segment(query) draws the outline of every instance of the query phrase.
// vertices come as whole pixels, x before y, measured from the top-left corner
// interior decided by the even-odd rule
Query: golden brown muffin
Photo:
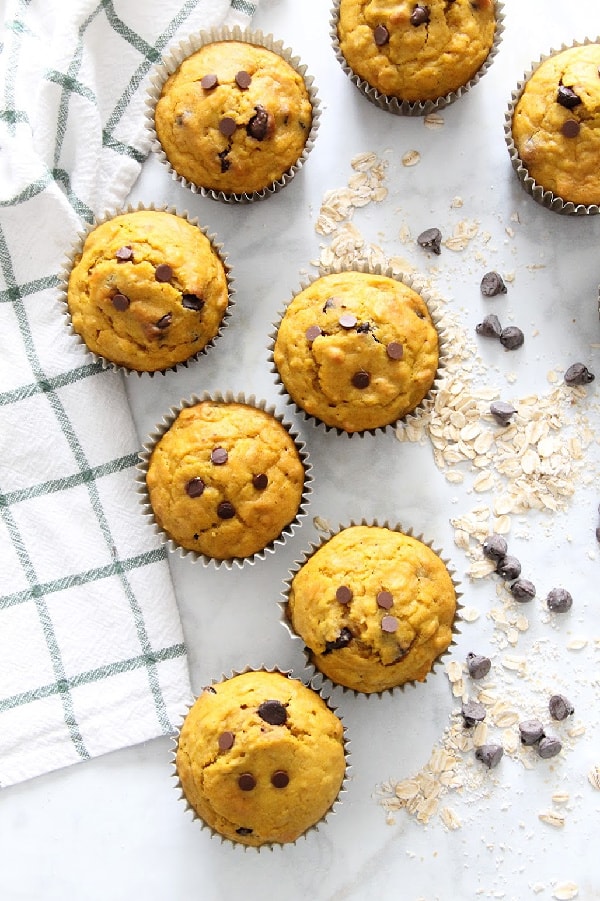
[[[207,347],[217,335],[229,302],[227,273],[223,261],[207,236],[187,219],[166,211],[138,210],[116,216],[96,226],[86,237],[82,250],[75,258],[68,282],[67,301],[73,327],[91,351],[116,364],[132,370],[153,372],[167,369],[187,360]]]
[[[457,604],[456,593],[452,579],[444,563],[434,551],[418,539],[385,527],[360,525],[349,527],[336,534],[311,555],[291,579],[286,615],[293,632],[301,637],[310,653],[310,659],[316,668],[334,682],[359,692],[370,693],[391,689],[411,681],[424,681],[435,661],[450,645]]]
[[[384,427],[415,409],[429,391],[435,379],[439,359],[438,334],[425,302],[419,294],[403,283],[389,276],[353,271],[347,271],[323,276],[296,295],[286,310],[278,329],[273,352],[274,363],[285,389],[295,403],[308,414],[328,425],[351,433]]]
[[[512,117],[512,139],[521,160],[529,175],[546,191],[550,191],[558,197],[576,204],[600,204],[600,76],[600,43],[571,47],[544,60],[526,80]]]
[[[406,2],[391,2],[387,0],[341,0],[337,32],[340,52],[352,72],[382,94],[410,102],[436,100],[468,84],[487,60],[493,45],[496,32],[496,13],[494,0],[430,0],[426,3]]]
[[[155,109],[155,128],[158,139],[170,164],[177,174],[199,187],[227,194],[251,194],[269,187],[293,167],[301,157],[311,130],[313,110],[307,87],[302,76],[278,53],[259,45],[237,40],[223,40],[206,44],[186,59],[164,84]]]
[[[173,541],[185,548],[218,560],[248,557],[264,549],[295,521],[301,505],[305,479],[305,469],[298,448],[285,426],[270,413],[246,403],[205,400],[181,410],[170,427],[155,445],[150,457],[146,478],[149,499],[157,522]]]
[[[292,842],[324,818],[338,797],[346,770],[343,730],[342,723],[316,691],[278,672],[254,671],[238,675],[205,689],[190,710],[180,732],[176,754],[176,769],[185,798],[202,821],[225,838],[248,845]]]

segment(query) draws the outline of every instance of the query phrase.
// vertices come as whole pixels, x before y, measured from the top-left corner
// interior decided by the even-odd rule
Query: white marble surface
[[[451,519],[494,497],[472,493],[469,472],[462,487],[449,484],[434,463],[430,445],[401,443],[391,434],[346,440],[296,422],[308,443],[315,479],[311,512],[335,524],[364,517],[398,522],[429,537],[451,557],[463,586],[464,603],[481,611],[478,621],[464,625],[452,653],[461,662],[469,650],[491,654],[498,695],[527,719],[554,690],[572,697],[576,716],[552,730],[566,739],[563,754],[551,761],[509,755],[474,788],[467,774],[482,775],[467,753],[461,767],[467,785],[440,800],[460,817],[461,827],[450,831],[436,815],[426,825],[400,810],[391,824],[374,796],[382,780],[409,778],[425,764],[458,706],[442,668],[424,684],[392,697],[359,698],[335,692],[351,741],[352,771],[343,803],[326,824],[293,846],[261,854],[217,842],[190,820],[176,796],[170,777],[170,741],[162,739],[56,772],[3,792],[0,807],[0,897],[9,901],[84,899],[263,899],[405,899],[411,901],[572,897],[561,893],[562,883],[575,882],[584,901],[600,897],[600,874],[595,851],[600,798],[586,776],[600,762],[599,693],[600,616],[596,595],[599,555],[595,535],[600,491],[582,478],[565,514],[514,517],[509,542],[539,594],[525,611],[531,625],[514,647],[501,648],[489,611],[497,603],[495,578],[470,581],[466,554],[454,545]],[[370,105],[345,78],[330,48],[327,0],[263,0],[254,24],[294,49],[317,80],[324,113],[316,145],[303,171],[284,191],[266,201],[242,208],[223,205],[185,192],[150,158],[131,198],[190,210],[224,242],[236,277],[237,300],[229,328],[212,353],[187,369],[158,378],[127,381],[133,414],[142,439],[172,403],[203,389],[253,393],[283,408],[264,351],[272,322],[328,240],[313,230],[324,192],[347,183],[354,154],[371,150],[387,161],[388,199],[355,212],[355,227],[390,254],[403,257],[430,279],[474,342],[474,325],[489,311],[524,328],[526,346],[510,354],[492,342],[475,339],[484,366],[479,383],[497,387],[506,400],[550,392],[547,374],[580,359],[600,376],[600,328],[597,311],[599,217],[565,218],[541,208],[523,192],[510,166],[502,133],[509,93],[530,63],[552,47],[600,34],[600,5],[589,0],[570,5],[561,0],[507,0],[504,42],[491,70],[470,94],[443,112],[444,127],[430,130],[422,121],[391,116]],[[309,517],[284,549],[244,571],[211,570],[174,556],[171,562],[188,648],[194,690],[236,667],[264,663],[301,672],[304,659],[279,622],[277,602],[288,568],[317,533]],[[481,230],[467,250],[431,257],[415,244],[414,236],[434,224],[448,237],[460,221],[478,222]],[[504,298],[485,301],[479,293],[479,278],[488,268],[515,275]],[[569,587],[576,601],[565,617],[548,617],[543,597],[554,584]],[[578,406],[598,429],[597,380]],[[527,659],[527,676],[516,681],[502,665],[508,653]],[[549,808],[563,813],[565,826],[556,828],[538,819]],[[420,164],[406,169],[400,160],[409,149],[421,152]],[[593,474],[598,472],[597,445],[590,447],[587,464]],[[567,647],[579,635],[589,643],[577,652]],[[575,724],[586,727],[580,738],[566,735]],[[401,229],[408,227],[414,240],[401,242]],[[462,209],[450,207],[456,195],[463,199]],[[559,790],[569,795],[561,804],[554,797]]]

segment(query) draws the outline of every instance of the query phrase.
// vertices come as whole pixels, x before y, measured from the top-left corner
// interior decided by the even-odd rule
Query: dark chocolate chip
[[[260,473],[253,475],[252,480],[253,487],[258,490],[263,490],[267,487],[268,483],[268,476],[264,473]]]
[[[559,739],[552,736],[543,736],[537,745],[537,750],[538,754],[541,758],[548,759],[558,755],[562,749],[562,744]]]
[[[387,615],[382,617],[381,624],[381,630],[387,633],[392,633],[396,631],[399,625],[398,619],[395,616]]]
[[[386,346],[386,351],[389,358],[393,360],[401,360],[403,357],[403,345],[399,342],[391,342]]]
[[[377,595],[376,600],[379,607],[388,610],[392,607],[394,602],[392,593],[386,590],[381,590]]]
[[[519,578],[510,585],[510,591],[515,600],[521,603],[525,603],[530,601],[536,596],[536,590],[534,585],[530,580]]]
[[[567,612],[572,607],[573,601],[572,595],[565,588],[553,588],[548,594],[546,600],[547,606],[551,611],[560,613]]]
[[[504,751],[501,745],[491,743],[483,745],[476,749],[475,754],[476,759],[477,759],[490,769],[495,768],[499,763],[503,756]]]
[[[565,137],[570,138],[574,138],[578,136],[581,127],[579,122],[574,119],[566,119],[561,128],[561,132]]]
[[[369,322],[364,322],[359,324],[358,324],[356,328],[356,332],[360,334],[368,334],[371,330],[371,326]]]
[[[499,339],[501,344],[508,350],[513,350],[521,347],[524,343],[524,334],[521,329],[515,326],[509,326],[502,329]]]
[[[508,425],[512,417],[517,411],[510,403],[499,401],[495,401],[490,404],[490,413],[492,414],[499,424],[504,426]]]
[[[336,599],[339,603],[344,604],[349,604],[353,597],[353,591],[347,586],[343,585],[336,588]]]
[[[202,479],[198,477],[194,477],[188,481],[185,487],[186,492],[190,498],[195,498],[200,497],[203,493],[205,489],[205,484]]]
[[[129,308],[130,302],[129,298],[125,295],[121,293],[116,293],[111,300],[113,305],[118,312],[123,312]]]
[[[586,385],[593,381],[595,377],[593,373],[590,372],[584,364],[578,362],[571,365],[566,371],[564,375],[564,380],[567,385],[572,386]]]
[[[374,39],[376,46],[380,47],[386,45],[389,41],[389,32],[385,25],[379,24],[374,28],[373,33]]]
[[[225,173],[231,168],[231,164],[228,158],[229,152],[229,148],[225,148],[220,152],[217,155],[220,161],[221,173]]]
[[[252,828],[244,827],[240,827],[236,829],[236,833],[242,836],[245,836],[250,835],[254,832]]]
[[[506,580],[511,581],[518,578],[521,572],[521,566],[520,562],[516,557],[507,554],[497,562],[496,573]]]
[[[506,556],[507,550],[508,548],[506,540],[501,536],[495,533],[494,533],[487,536],[482,543],[482,550],[485,557],[489,559],[497,561]]]
[[[418,235],[417,239],[417,243],[426,250],[430,250],[436,254],[441,254],[441,231],[437,228],[433,227],[425,230]]]
[[[220,446],[214,448],[211,452],[211,462],[215,465],[224,465],[228,460],[228,453],[226,449]]]
[[[271,725],[283,725],[287,720],[287,711],[283,704],[278,700],[265,700],[258,708],[257,712],[260,718]]]
[[[321,328],[317,325],[313,325],[306,329],[305,336],[308,342],[311,343],[318,337],[322,334]]]
[[[544,728],[542,723],[539,720],[533,719],[525,721],[519,723],[519,731],[521,743],[526,746],[532,746],[538,742],[544,735]]]
[[[172,313],[168,312],[163,316],[156,322],[156,328],[162,331],[167,329],[172,323]]]
[[[269,123],[269,115],[265,108],[258,104],[255,108],[255,114],[249,121],[246,129],[248,136],[254,138],[255,140],[262,141],[267,135]]]
[[[230,749],[234,746],[235,738],[234,733],[230,731],[225,731],[219,735],[218,742],[218,746],[221,751],[225,751]]]
[[[236,122],[233,118],[229,117],[225,117],[219,121],[219,130],[222,135],[226,137],[231,137],[235,131],[237,126]]]
[[[161,282],[169,282],[173,275],[173,271],[171,266],[167,264],[163,263],[158,265],[155,270],[155,277],[156,281]]]
[[[502,333],[502,327],[498,318],[495,314],[490,314],[485,316],[483,320],[478,324],[476,326],[475,330],[478,335],[485,337],[499,338]]]
[[[559,104],[568,109],[572,109],[581,103],[581,99],[572,88],[561,84],[558,89],[556,100]]]
[[[340,316],[338,321],[342,328],[347,329],[351,329],[355,327],[357,323],[357,319],[355,315],[351,313],[345,313]]]
[[[127,245],[122,247],[117,250],[115,255],[118,262],[121,263],[131,261],[133,260],[133,251],[131,246]]]
[[[574,706],[565,696],[558,694],[552,696],[549,700],[549,711],[552,718],[561,721],[574,713]]]
[[[218,504],[217,509],[217,513],[220,519],[232,519],[235,515],[235,509],[232,503],[228,501],[223,501]]]
[[[484,274],[482,278],[480,286],[481,294],[486,297],[491,297],[507,293],[507,288],[500,274],[494,271],[491,271]]]
[[[429,23],[430,19],[430,11],[428,6],[416,4],[410,17],[410,23],[415,27]]]
[[[479,702],[471,700],[467,700],[462,702],[461,709],[461,713],[465,726],[470,728],[481,722],[483,722],[486,716],[486,708]]]
[[[273,773],[271,777],[271,782],[274,787],[279,789],[284,788],[289,784],[289,776],[286,772],[282,770],[278,770]]]
[[[353,374],[351,381],[352,381],[352,385],[358,389],[363,389],[367,388],[370,384],[371,378],[369,373],[364,370],[359,370]]]
[[[325,653],[344,648],[349,644],[353,637],[351,632],[347,627],[343,627],[338,637],[332,641],[327,641],[326,644]]]
[[[253,775],[249,773],[244,773],[239,776],[238,780],[238,784],[239,788],[243,791],[249,791],[253,790],[256,786],[256,781]]]
[[[182,306],[186,309],[198,312],[201,311],[205,304],[204,300],[196,295],[192,294],[182,294]]]
[[[466,661],[469,674],[473,680],[478,680],[484,678],[489,672],[491,668],[491,661],[488,657],[469,652],[466,657]]]
[[[216,74],[211,73],[203,76],[200,83],[202,88],[205,90],[211,90],[215,88],[219,83],[218,78]]]
[[[235,81],[237,85],[240,89],[245,90],[250,86],[252,79],[249,73],[245,70],[241,70],[236,73],[235,77]]]
[[[335,297],[331,297],[326,300],[322,310],[324,312],[331,308],[335,308],[337,306],[337,302]]]

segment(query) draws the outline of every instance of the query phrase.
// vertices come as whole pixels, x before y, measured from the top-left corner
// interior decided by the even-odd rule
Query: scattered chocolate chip
[[[305,336],[308,342],[311,343],[318,337],[322,334],[321,328],[317,325],[313,325],[306,329]]]
[[[358,389],[363,389],[367,388],[370,384],[371,378],[369,373],[364,370],[359,370],[353,374],[351,381],[352,381],[352,385]]]
[[[537,745],[537,750],[538,754],[541,758],[548,759],[558,755],[562,749],[562,744],[559,739],[551,736],[543,736]]]
[[[381,623],[381,630],[387,633],[392,633],[396,631],[399,625],[399,621],[395,616],[387,615],[382,618]]]
[[[355,315],[351,313],[345,313],[340,316],[338,321],[340,325],[345,329],[351,329],[355,327],[357,323],[357,319]]]
[[[326,642],[326,648],[325,653],[335,650],[344,648],[349,644],[353,637],[351,632],[347,627],[343,627],[339,635],[335,640]]]
[[[488,337],[499,338],[502,333],[502,327],[498,318],[495,314],[490,314],[485,316],[483,320],[478,324],[477,324],[475,329],[476,333],[484,337]]]
[[[214,448],[211,452],[211,462],[215,465],[224,465],[228,460],[228,453],[226,449],[220,446]]]
[[[542,723],[539,720],[533,719],[525,721],[519,723],[519,731],[521,744],[527,746],[532,746],[538,742],[544,735],[544,728]]]
[[[349,604],[353,597],[353,592],[348,586],[342,585],[337,588],[336,593],[336,599],[339,603],[344,604]]]
[[[125,295],[121,293],[116,293],[111,299],[111,301],[116,310],[120,312],[123,312],[129,308],[130,302],[129,298]]]
[[[258,104],[255,108],[255,114],[249,121],[246,130],[248,135],[256,140],[261,141],[266,137],[269,125],[269,115],[265,108]]]
[[[441,252],[441,231],[437,228],[433,227],[425,230],[418,235],[417,239],[417,243],[426,250],[430,250],[434,253],[439,255]]]
[[[264,473],[260,473],[253,475],[252,480],[253,487],[258,490],[262,491],[267,487],[268,483],[268,476]]]
[[[169,282],[173,275],[173,271],[171,266],[167,264],[163,263],[158,265],[155,270],[155,277],[156,281],[161,282]]]
[[[515,600],[521,603],[525,603],[530,601],[536,596],[536,590],[534,585],[530,580],[519,578],[510,586],[510,591]]]
[[[552,696],[549,700],[549,711],[552,718],[559,721],[563,720],[574,713],[574,706],[565,696],[558,694]]]
[[[374,39],[376,46],[380,47],[386,45],[389,41],[389,32],[385,25],[379,24],[374,28],[373,33]]]
[[[224,117],[219,123],[219,130],[222,135],[226,137],[231,137],[234,133],[236,129],[237,125],[234,119],[230,117]]]
[[[584,364],[578,362],[571,365],[566,371],[564,375],[564,381],[569,386],[576,386],[589,384],[590,382],[594,381],[595,376],[587,368]]]
[[[242,836],[245,836],[250,835],[254,832],[252,828],[244,827],[240,827],[236,829],[236,833]]]
[[[226,751],[232,748],[235,741],[235,737],[233,732],[229,731],[225,731],[219,735],[218,742],[218,746],[221,751]]]
[[[515,326],[509,326],[502,329],[499,339],[501,344],[508,350],[513,350],[521,347],[524,343],[524,334],[521,329]]]
[[[478,680],[484,678],[489,672],[491,668],[491,661],[488,657],[469,652],[466,657],[466,661],[469,674],[473,680]]]
[[[507,288],[500,274],[494,271],[491,271],[484,274],[481,281],[480,286],[481,294],[486,297],[491,297],[507,293]]]
[[[500,535],[494,533],[487,536],[482,543],[482,550],[485,557],[492,560],[498,561],[506,556],[508,546],[506,540]]]
[[[507,554],[497,562],[496,573],[506,580],[511,581],[518,578],[521,572],[521,566],[520,562],[516,557]]]
[[[188,481],[185,487],[186,492],[190,498],[195,498],[200,497],[203,493],[205,489],[205,484],[202,479],[198,477],[194,477]]]
[[[566,119],[561,128],[561,132],[565,137],[570,138],[574,138],[578,136],[581,127],[579,122],[574,119]]]
[[[289,784],[289,778],[288,773],[282,770],[278,770],[273,773],[271,777],[271,782],[274,787],[279,789],[284,788]]]
[[[392,360],[401,360],[404,354],[403,345],[399,342],[391,342],[387,345],[386,350],[388,357]]]
[[[568,109],[572,109],[581,103],[581,99],[571,87],[568,87],[561,84],[558,89],[556,100],[559,104]]]
[[[241,70],[236,73],[235,77],[235,81],[238,87],[242,90],[246,90],[250,86],[252,79],[249,73],[245,70]]]
[[[430,19],[430,11],[428,6],[416,4],[410,17],[410,23],[415,27],[429,23]]]
[[[495,768],[499,763],[502,758],[504,751],[501,745],[491,743],[483,745],[476,749],[475,754],[476,759],[477,759],[490,769]]]
[[[548,594],[546,600],[547,606],[551,611],[560,613],[567,612],[572,607],[573,601],[572,595],[565,588],[553,588]]]
[[[220,519],[232,519],[235,515],[235,509],[232,503],[228,501],[223,501],[218,504],[217,509],[217,513]]]
[[[467,700],[462,702],[461,713],[465,726],[471,728],[484,720],[486,716],[486,710],[483,704],[479,702],[471,700]]]
[[[133,251],[131,246],[127,245],[122,247],[117,250],[115,255],[118,262],[121,263],[131,261],[133,260]]]
[[[257,712],[260,718],[271,725],[283,725],[287,720],[287,712],[285,706],[278,700],[265,700],[258,708]]]
[[[186,309],[198,312],[202,310],[205,304],[204,300],[196,295],[190,294],[182,294],[182,306]]]
[[[162,331],[167,329],[172,323],[172,313],[168,312],[158,320],[155,324],[157,329]]]
[[[215,88],[219,83],[217,75],[211,73],[203,76],[200,83],[202,88],[205,90],[211,90]]]
[[[390,609],[393,605],[393,596],[390,591],[385,590],[381,590],[377,595],[376,600],[379,607],[385,609]]]
[[[256,786],[256,781],[252,774],[248,773],[244,773],[239,776],[238,780],[238,784],[239,788],[243,791],[249,791],[253,790]]]
[[[505,426],[509,424],[512,417],[517,411],[510,403],[499,401],[495,401],[490,404],[490,412],[495,418],[499,424]]]

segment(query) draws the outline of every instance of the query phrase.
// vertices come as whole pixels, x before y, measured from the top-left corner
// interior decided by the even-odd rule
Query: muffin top
[[[292,842],[323,818],[336,800],[342,785],[346,767],[342,723],[315,690],[280,673],[259,671],[243,673],[205,689],[190,710],[181,729],[176,755],[176,768],[184,794],[189,804],[206,824],[226,838],[249,845]]]
[[[416,538],[384,527],[370,526],[352,526],[337,533],[308,558],[291,580],[286,616],[293,630],[307,645],[313,665],[334,682],[359,692],[371,693],[387,690],[411,681],[424,681],[436,659],[450,646],[456,607],[456,594],[451,576],[442,560],[432,549]]]
[[[301,158],[312,126],[312,106],[304,79],[283,57],[267,48],[242,41],[226,40],[207,44],[185,59],[164,85],[155,110],[155,126],[158,139],[173,169],[196,186],[215,191],[239,194],[259,192],[280,179]]]
[[[598,162],[600,155],[600,44],[595,43],[582,46],[571,47],[544,60],[527,80],[515,108],[512,121],[512,137],[519,155],[530,176],[540,185],[564,200],[579,204],[600,204],[600,169]]]
[[[248,404],[206,400],[181,410],[173,423],[156,444],[150,458],[146,478],[150,501],[156,521],[178,545],[216,559],[244,558],[262,550],[279,536],[297,516],[301,503],[305,477],[304,465],[290,432],[271,414]]]
[[[417,292],[396,279],[376,274],[348,271],[323,276],[296,295],[286,310],[279,327],[274,347],[274,362],[287,392],[298,407],[330,426],[350,432],[379,428],[392,423],[412,410],[422,401],[434,382],[438,364],[438,335],[424,300]]]
[[[169,368],[203,350],[216,336],[229,302],[227,276],[223,261],[202,231],[185,219],[167,211],[140,210],[119,215],[98,225],[86,236],[82,251],[75,259],[68,282],[67,301],[73,327],[91,351],[118,365],[137,371],[156,371]]]
[[[495,6],[493,0],[430,0],[426,3],[396,2],[389,0],[340,0],[338,32],[340,50],[348,65],[355,74],[383,94],[411,102],[434,100],[456,90],[469,82],[485,62],[493,45],[496,27]]]

